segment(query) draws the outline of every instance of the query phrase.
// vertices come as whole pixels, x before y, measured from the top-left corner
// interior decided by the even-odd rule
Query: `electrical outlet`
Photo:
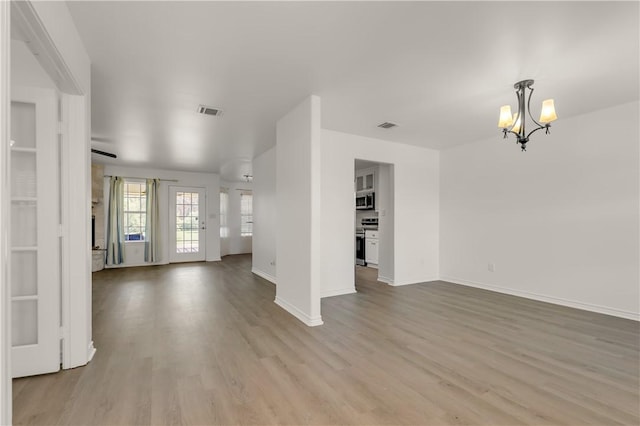
[[[276,263],[275,260],[271,261],[270,264],[271,266],[275,266]]]
[[[490,263],[492,262],[488,263],[488,270],[489,272],[493,272],[495,271],[495,267],[494,263]]]

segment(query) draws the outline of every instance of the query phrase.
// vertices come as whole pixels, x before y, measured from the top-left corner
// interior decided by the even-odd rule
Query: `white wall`
[[[241,202],[240,198],[241,190],[253,190],[253,184],[249,182],[231,182],[221,181],[220,186],[228,189],[228,199],[229,203],[227,213],[227,224],[229,231],[228,238],[220,238],[220,252],[221,256],[237,254],[252,253],[252,236],[241,236]]]
[[[439,153],[433,150],[376,139],[322,129],[322,179],[321,230],[322,240],[321,263],[321,291],[324,296],[353,292],[354,287],[354,195],[353,190],[354,164],[355,158],[393,164],[393,172],[386,170],[391,177],[393,199],[388,201],[393,205],[393,226],[380,226],[380,247],[393,247],[394,253],[387,253],[383,250],[382,255],[393,259],[392,265],[388,265],[383,261],[380,265],[379,275],[395,286],[437,280],[439,275]],[[381,208],[379,215],[380,220],[390,220],[384,213]],[[393,236],[385,234],[385,229],[393,231]]]
[[[156,178],[172,180],[178,180],[175,182],[161,181],[158,196],[160,215],[160,229],[164,230],[161,236],[160,260],[155,264],[165,264],[169,263],[170,240],[169,235],[169,216],[170,212],[169,199],[169,186],[187,186],[205,188],[207,202],[206,207],[207,224],[206,241],[206,261],[215,261],[220,260],[219,215],[219,194],[220,182],[218,174],[204,173],[196,173],[155,169],[146,169],[105,165],[104,171],[105,175],[129,177],[134,178]],[[120,265],[110,265],[106,267],[148,266],[153,264],[144,262],[144,242],[125,242],[124,263]],[[108,218],[109,190],[109,177],[104,178],[104,196],[103,200],[105,218]],[[105,219],[105,235],[107,225]]]
[[[276,249],[278,257],[276,268],[277,285],[275,302],[306,324],[312,326],[321,324],[319,275],[320,269],[319,210],[320,186],[320,97],[310,96],[277,122],[276,161],[278,165],[276,175],[277,234]]]
[[[521,152],[513,140],[503,141],[496,130],[496,137],[441,152],[441,275],[445,280],[635,319],[639,319],[639,216],[639,108],[636,102],[581,116],[559,120],[553,124],[550,135],[539,132],[534,135],[525,152]],[[487,271],[490,262],[495,264],[495,272]]]
[[[253,159],[253,206],[254,214],[252,272],[253,272],[272,282],[276,283],[276,154],[276,147]]]
[[[394,214],[394,166],[390,164],[379,164],[376,195],[378,199],[379,240],[378,248],[379,252],[378,273],[384,282],[393,283],[394,273]]]

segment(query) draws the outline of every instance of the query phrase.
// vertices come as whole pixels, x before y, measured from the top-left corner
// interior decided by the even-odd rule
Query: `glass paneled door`
[[[206,204],[205,199],[205,192],[202,188],[170,186],[170,207],[171,211],[170,218],[171,249],[170,258],[171,262],[205,261],[205,246],[206,224],[205,208]]]
[[[60,370],[60,303],[59,222],[59,154],[57,124],[58,98],[56,91],[35,88],[13,87],[12,91],[11,108],[11,136],[10,173],[11,191],[10,262],[12,369],[13,378],[53,372]]]

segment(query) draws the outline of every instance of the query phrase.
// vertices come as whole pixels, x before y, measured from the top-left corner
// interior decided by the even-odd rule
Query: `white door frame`
[[[170,185],[168,189],[169,197],[169,237],[169,262],[173,263],[195,261],[206,261],[206,208],[207,204],[206,195],[207,193],[206,188],[197,186],[184,186]],[[179,255],[175,254],[176,242],[176,232],[175,227],[176,225],[175,194],[179,191],[189,192],[196,189],[202,196],[199,200],[199,215],[198,219],[199,239],[199,251],[196,256],[191,256],[183,254]]]
[[[10,261],[8,246],[10,194],[9,164],[10,118],[10,96],[11,24],[17,27],[30,41],[29,45],[39,53],[37,59],[45,71],[57,82],[58,88],[62,93],[62,106],[67,108],[65,129],[61,128],[63,149],[62,156],[68,173],[69,165],[73,165],[74,176],[62,175],[63,226],[61,232],[63,238],[62,261],[63,276],[62,295],[63,348],[63,368],[70,368],[86,364],[95,352],[91,338],[91,302],[90,201],[91,197],[90,178],[90,152],[89,87],[84,90],[68,64],[64,55],[47,28],[55,19],[56,12],[49,7],[42,10],[47,16],[39,16],[36,6],[29,1],[0,1],[0,171],[0,270],[0,424],[12,424],[11,328],[10,297],[9,293]]]
[[[12,387],[11,354],[11,300],[9,292],[8,227],[10,222],[9,213],[10,182],[8,168],[9,145],[10,137],[10,54],[10,9],[11,3],[7,1],[0,1],[0,169],[1,173],[0,178],[0,424],[12,424]]]

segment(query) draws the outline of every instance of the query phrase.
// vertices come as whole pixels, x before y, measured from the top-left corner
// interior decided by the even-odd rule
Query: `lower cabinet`
[[[365,233],[365,260],[367,264],[377,265],[379,256],[378,247],[378,231],[366,230]]]

